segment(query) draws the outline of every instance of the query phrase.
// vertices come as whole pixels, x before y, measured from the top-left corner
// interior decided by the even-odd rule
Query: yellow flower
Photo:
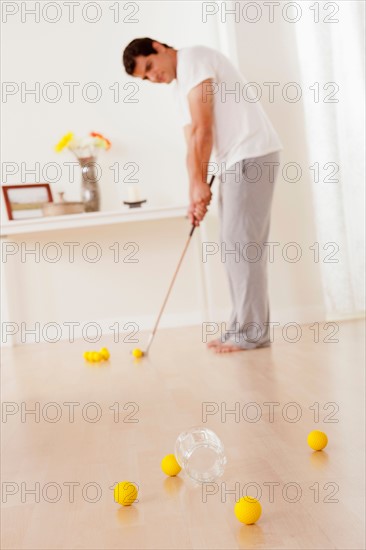
[[[55,147],[55,151],[58,152],[59,152],[65,148],[73,138],[73,134],[74,133],[70,132],[66,134],[65,134],[59,142]]]

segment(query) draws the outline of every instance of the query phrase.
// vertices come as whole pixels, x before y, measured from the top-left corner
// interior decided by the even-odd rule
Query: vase
[[[224,447],[218,436],[211,430],[205,427],[193,427],[181,433],[178,437],[175,444],[175,456],[178,463],[186,474],[194,481],[202,483],[214,481],[223,475],[227,461],[225,454]]]
[[[97,173],[97,169],[96,158],[92,156],[80,158],[78,158],[82,171],[81,198],[85,206],[85,211],[90,212],[99,211],[100,207],[100,197]]]

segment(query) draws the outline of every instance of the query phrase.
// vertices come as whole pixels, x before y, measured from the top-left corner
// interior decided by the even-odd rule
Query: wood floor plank
[[[111,361],[98,365],[87,364],[82,357],[82,352],[94,346],[81,341],[31,345],[2,349],[2,548],[11,550],[72,549],[303,549],[365,549],[364,530],[364,321],[339,322],[338,343],[316,342],[310,326],[303,326],[300,341],[289,343],[278,329],[271,347],[237,354],[217,355],[205,348],[200,327],[159,330],[148,357],[135,361],[129,353],[134,344],[114,343],[111,335],[93,347],[107,346],[111,353]],[[214,430],[224,442],[228,463],[223,477],[209,487],[194,484],[181,473],[177,478],[166,478],[160,468],[161,458],[174,451],[174,442],[180,432],[194,425],[203,425]],[[264,513],[255,526],[239,524],[233,513],[236,497],[258,491]],[[113,501],[113,483],[128,479],[139,485],[138,503],[123,509]],[[314,429],[324,430],[330,439],[326,451],[315,453],[306,445],[307,434]],[[144,347],[147,335],[143,334],[139,346]]]

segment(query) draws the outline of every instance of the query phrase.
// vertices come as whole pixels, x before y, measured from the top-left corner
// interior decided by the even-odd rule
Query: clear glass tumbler
[[[220,477],[223,473],[227,462],[224,451],[224,447],[218,436],[211,429],[200,427],[193,427],[181,433],[176,440],[175,449],[175,456],[179,464],[191,479],[197,482],[211,482]]]

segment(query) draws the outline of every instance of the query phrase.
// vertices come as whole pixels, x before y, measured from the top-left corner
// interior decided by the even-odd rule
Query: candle
[[[139,189],[137,185],[132,185],[128,187],[128,202],[137,202],[141,200],[140,197],[140,193]]]

